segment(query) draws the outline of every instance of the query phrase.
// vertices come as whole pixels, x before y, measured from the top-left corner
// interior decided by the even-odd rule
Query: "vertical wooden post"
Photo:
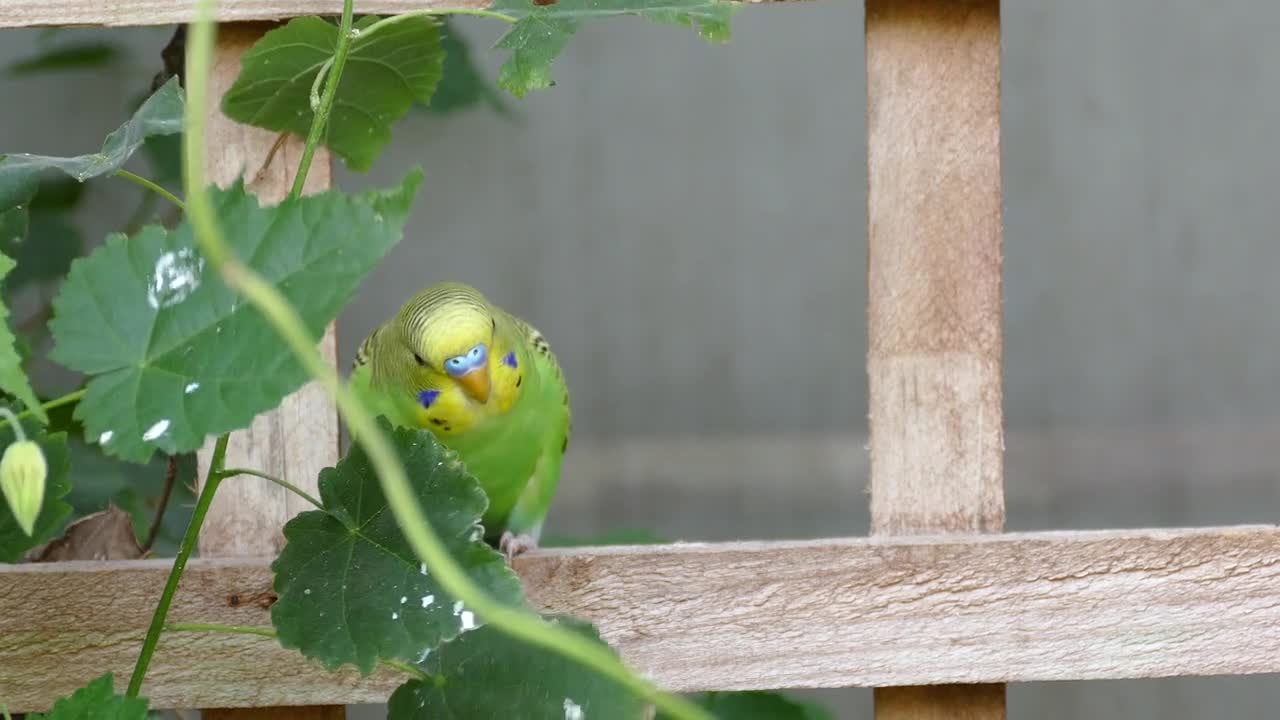
[[[207,163],[210,180],[223,187],[244,175],[247,189],[256,194],[264,204],[279,202],[288,195],[304,143],[291,136],[276,148],[278,134],[234,123],[220,112],[218,99],[229,89],[239,72],[241,57],[271,25],[246,23],[219,26],[210,91],[211,114],[208,120]],[[337,463],[339,448],[338,418],[335,410],[318,384],[310,383],[285,399],[278,410],[259,416],[249,429],[231,434],[226,459],[227,467],[251,467],[285,478],[316,495],[317,475],[323,467]],[[271,483],[248,477],[226,480],[219,489],[200,537],[199,552],[202,557],[264,556],[277,554],[283,545],[282,527],[295,513],[310,507],[301,499]],[[247,720],[270,717],[297,720],[340,720],[346,715],[342,705],[304,708],[263,708],[203,711],[204,720]],[[316,154],[305,187],[308,194],[331,187],[330,154],[322,148]],[[336,328],[331,324],[321,342],[321,351],[330,362],[336,363]],[[201,483],[212,452],[212,439],[199,453]]]
[[[866,0],[866,50],[868,113],[868,197],[869,379],[872,533],[883,534],[999,532],[1003,528],[1001,354],[1001,200],[999,94],[1000,29],[998,0]],[[876,717],[880,720],[951,718],[994,720],[1006,717],[1004,685],[978,686],[881,688],[875,691]]]

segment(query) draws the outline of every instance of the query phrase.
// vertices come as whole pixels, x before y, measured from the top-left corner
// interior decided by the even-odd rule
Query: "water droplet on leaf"
[[[148,304],[155,309],[168,308],[185,300],[199,287],[205,261],[191,248],[182,248],[178,250],[165,252],[156,261],[152,275],[148,283],[147,298]]]
[[[145,431],[142,437],[142,441],[151,441],[156,439],[163,435],[169,428],[171,423],[170,419],[163,419],[158,421]]]

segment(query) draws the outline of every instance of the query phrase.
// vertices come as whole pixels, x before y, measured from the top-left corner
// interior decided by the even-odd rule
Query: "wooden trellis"
[[[630,664],[672,690],[876,686],[876,718],[1005,717],[1004,682],[1280,672],[1280,529],[1263,527],[1003,534],[1001,358],[1000,0],[866,0],[869,198],[868,256],[872,538],[793,542],[685,543],[667,546],[541,551],[516,560],[534,605],[591,618]],[[107,669],[127,677],[170,563],[147,561],[0,566],[0,699],[14,711],[41,710]],[[350,669],[331,674],[270,643],[237,635],[166,634],[143,689],[154,707],[265,708],[294,717],[341,717],[343,703],[383,701],[401,678],[383,670],[363,679]],[[268,484],[231,482],[222,488],[170,614],[171,620],[269,627],[270,560],[280,548],[280,526],[299,509],[289,495]],[[258,467],[312,484],[319,468],[337,461],[337,419],[318,390],[308,386],[233,439],[228,464]],[[172,24],[193,20],[191,0],[4,0],[0,26]],[[287,144],[263,173],[273,134],[233,124],[214,109],[208,163],[213,180],[226,184],[242,173],[259,178],[249,188],[271,200],[285,194],[299,146]],[[342,0],[222,0],[214,92],[226,90],[238,71],[238,58],[269,25],[252,22],[340,12]],[[447,4],[423,0],[361,0],[360,12],[386,14]],[[324,155],[308,179],[312,191],[329,186],[329,163]],[[487,0],[461,0],[448,6],[488,6]],[[323,345],[334,354],[332,327]]]

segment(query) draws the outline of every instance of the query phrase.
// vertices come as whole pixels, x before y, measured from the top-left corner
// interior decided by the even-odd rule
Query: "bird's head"
[[[443,284],[434,286],[411,301],[402,309],[403,350],[407,366],[412,368],[416,386],[424,393],[438,393],[454,386],[473,401],[482,404],[487,403],[490,396],[495,337],[497,324],[489,305],[477,291],[464,285]]]

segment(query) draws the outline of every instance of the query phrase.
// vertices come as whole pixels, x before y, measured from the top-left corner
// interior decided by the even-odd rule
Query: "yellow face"
[[[415,410],[419,425],[445,435],[463,432],[485,418],[507,412],[518,396],[523,377],[513,351],[499,334],[497,324],[490,314],[474,308],[464,308],[445,317],[433,317],[414,337],[408,338],[404,347],[416,403]]]

